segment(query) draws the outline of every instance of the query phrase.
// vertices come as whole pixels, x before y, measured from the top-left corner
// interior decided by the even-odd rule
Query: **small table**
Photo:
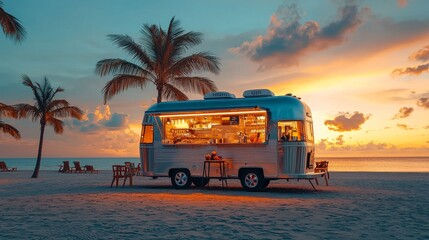
[[[222,187],[226,187],[225,186],[228,188],[227,178],[226,174],[225,161],[223,160],[205,160],[204,162],[202,178],[202,184],[204,180],[204,178],[206,178],[210,179],[210,170],[211,164],[219,164],[220,177],[217,179],[220,179],[222,182]],[[203,187],[203,184],[200,185]],[[215,178],[217,177],[212,177]]]

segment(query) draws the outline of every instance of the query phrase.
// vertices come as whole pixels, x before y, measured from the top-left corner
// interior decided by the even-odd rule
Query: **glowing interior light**
[[[209,116],[217,115],[221,115],[240,114],[245,114],[260,113],[264,113],[267,111],[263,110],[250,110],[248,111],[238,111],[220,112],[204,112],[206,113],[200,112],[188,113],[178,114],[160,115],[159,116],[160,118],[173,117],[180,117],[199,116],[204,116],[211,115]]]

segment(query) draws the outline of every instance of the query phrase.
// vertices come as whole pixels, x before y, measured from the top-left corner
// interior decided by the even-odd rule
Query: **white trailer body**
[[[244,91],[243,98],[237,98],[232,94],[225,92],[217,92],[206,94],[203,100],[196,100],[158,103],[150,107],[144,115],[140,145],[140,154],[143,176],[160,177],[171,177],[173,185],[178,188],[188,188],[192,182],[196,185],[205,185],[208,181],[203,180],[203,166],[206,154],[215,150],[226,162],[226,178],[241,178],[243,187],[247,190],[259,190],[267,186],[270,180],[281,179],[313,179],[322,175],[314,172],[314,158],[315,152],[312,117],[310,109],[304,102],[294,96],[275,96],[270,90],[262,89]],[[258,178],[256,183],[246,184],[246,177]]]

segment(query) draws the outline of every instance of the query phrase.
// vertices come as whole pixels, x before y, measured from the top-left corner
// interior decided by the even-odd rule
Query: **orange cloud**
[[[395,114],[396,115],[392,118],[395,119],[400,119],[409,117],[414,110],[412,107],[402,107],[401,109],[400,107],[399,113]]]
[[[92,112],[85,114],[82,120],[70,120],[66,122],[68,126],[72,129],[76,129],[81,132],[88,133],[94,133],[99,131],[114,130],[119,130],[124,129],[128,127],[129,118],[129,114],[119,113],[111,113],[110,107],[107,104],[104,108],[104,112],[100,107],[96,107],[96,109]]]
[[[409,60],[416,61],[424,61],[422,62],[429,60],[429,45],[428,45],[423,48],[414,53],[413,53],[409,56]]]
[[[323,123],[329,128],[327,129],[340,132],[352,131],[353,130],[358,130],[360,129],[362,124],[363,124],[369,119],[370,115],[365,115],[356,111],[352,114],[348,113],[340,113],[332,120],[327,120]]]
[[[397,124],[398,127],[404,130],[412,130],[414,129],[410,127],[406,124]]]
[[[429,71],[429,63],[425,63],[427,64],[420,65],[416,67],[398,68],[392,71],[391,75],[393,76],[406,75],[419,75],[427,71]],[[409,60],[425,62],[425,61],[429,60],[429,44],[421,49],[413,53],[409,56]]]
[[[417,103],[417,105],[424,108],[429,109],[429,97],[422,97],[424,98],[420,98]]]
[[[321,139],[316,145],[316,149],[317,151],[321,151],[344,152],[357,151],[364,152],[368,152],[380,150],[389,150],[398,148],[395,145],[386,143],[377,143],[373,141],[367,142],[369,143],[354,145],[338,145],[332,142],[327,139]]]
[[[427,71],[429,71],[429,63],[421,65],[420,65],[416,67],[398,68],[392,71],[391,75],[395,76],[404,75],[419,75]]]

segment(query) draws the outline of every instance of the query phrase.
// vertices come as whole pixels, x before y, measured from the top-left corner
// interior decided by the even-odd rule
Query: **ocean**
[[[325,160],[329,161],[329,171],[352,172],[429,172],[429,157],[349,157],[345,158],[339,157],[330,157],[328,158],[322,157],[315,160],[320,161]],[[73,161],[80,161],[81,166],[88,165],[93,165],[95,169],[102,170],[111,170],[112,165],[119,164],[124,164],[124,162],[133,162],[137,165],[139,162],[139,157],[123,158],[43,158],[41,164],[41,170],[58,170],[63,161],[69,161],[71,166],[73,166]],[[8,167],[16,167],[20,170],[33,170],[36,162],[36,158],[0,158],[0,161],[5,161]]]

